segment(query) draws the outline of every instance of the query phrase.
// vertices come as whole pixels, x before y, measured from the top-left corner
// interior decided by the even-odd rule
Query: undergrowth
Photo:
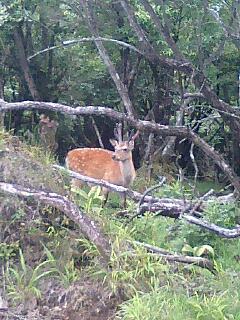
[[[1,215],[1,227],[0,260],[4,271],[1,276],[5,291],[10,303],[18,303],[32,295],[41,300],[41,283],[54,278],[64,287],[68,287],[83,277],[88,277],[104,283],[109,289],[110,293],[121,297],[122,302],[118,307],[117,320],[150,320],[159,319],[174,320],[189,319],[211,320],[240,319],[240,305],[239,301],[240,289],[240,243],[238,239],[227,240],[209,232],[188,224],[182,220],[173,220],[148,213],[129,222],[127,217],[119,217],[117,212],[121,211],[119,197],[115,195],[110,195],[110,200],[104,208],[101,206],[102,200],[99,188],[84,188],[80,190],[72,190],[72,197],[77,205],[101,225],[106,235],[111,239],[112,251],[108,269],[102,267],[97,247],[87,239],[83,238],[76,225],[58,211],[38,203],[26,203],[19,208],[13,207]],[[148,253],[134,242],[136,240],[157,246],[176,253],[203,256],[212,260],[217,270],[216,275],[196,266],[167,263],[156,255]],[[229,228],[239,223],[239,208],[237,204],[228,203],[223,205],[213,201],[205,210],[204,216],[207,220]],[[160,197],[181,198],[183,193],[187,199],[192,197],[190,188],[181,186],[180,182],[174,182],[164,186],[155,194]],[[128,214],[136,213],[136,205],[128,199]],[[41,151],[30,149],[31,157],[43,158]],[[44,165],[54,161],[49,155],[45,155]],[[0,142],[3,146],[3,134],[0,134]],[[34,255],[28,254],[34,251]]]

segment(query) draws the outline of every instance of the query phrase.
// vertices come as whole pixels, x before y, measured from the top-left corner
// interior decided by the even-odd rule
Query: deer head
[[[128,140],[123,140],[122,135],[122,125],[120,122],[116,127],[114,131],[115,136],[117,140],[113,139],[110,139],[110,143],[111,143],[115,150],[112,156],[112,159],[116,161],[121,161],[123,162],[127,160],[131,160],[132,158],[132,151],[134,148],[134,141],[137,137],[139,135],[139,131],[137,131],[134,135],[132,130],[130,134],[127,139]]]

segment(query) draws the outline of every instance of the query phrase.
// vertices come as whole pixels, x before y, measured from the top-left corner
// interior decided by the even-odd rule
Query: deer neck
[[[128,187],[133,181],[136,175],[135,170],[132,159],[132,155],[130,158],[124,161],[120,161],[119,166],[120,164],[120,170],[122,175],[123,185],[123,186]]]

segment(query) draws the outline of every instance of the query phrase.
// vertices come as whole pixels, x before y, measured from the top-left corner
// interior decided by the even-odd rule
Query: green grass
[[[116,319],[129,320],[181,320],[185,319],[214,320],[228,320],[235,319],[240,320],[240,239],[223,239],[212,233],[189,224],[183,220],[175,220],[160,216],[155,217],[149,213],[128,223],[128,218],[118,216],[117,212],[123,210],[120,206],[121,200],[117,194],[111,193],[105,208],[101,207],[102,198],[97,188],[90,189],[85,186],[82,190],[72,193],[76,204],[87,214],[96,220],[110,239],[112,247],[110,269],[104,269],[99,260],[99,253],[95,245],[83,237],[76,226],[68,221],[64,222],[56,219],[55,214],[59,219],[59,213],[49,208],[38,206],[44,219],[39,225],[34,224],[30,227],[22,225],[22,233],[33,239],[37,237],[34,226],[38,228],[49,250],[47,260],[34,261],[34,265],[30,265],[28,258],[23,255],[30,248],[31,244],[26,245],[17,258],[13,244],[2,245],[0,254],[9,265],[14,267],[9,268],[5,280],[9,294],[14,301],[21,301],[22,292],[25,300],[32,294],[39,298],[41,294],[39,284],[40,280],[47,281],[48,276],[54,275],[62,285],[67,287],[76,281],[84,273],[95,279],[103,281],[110,291],[125,298],[119,306]],[[214,255],[209,255],[216,267],[218,273],[214,275],[207,270],[194,266],[179,264],[168,264],[157,256],[149,254],[142,248],[134,244],[135,240],[148,243],[174,252],[181,253],[184,246],[188,245],[195,249],[209,246],[213,249]],[[204,218],[217,224],[229,228],[239,223],[239,209],[238,204],[227,204],[211,203],[204,213]],[[154,193],[160,197],[182,198],[183,189],[186,197],[192,198],[191,188],[187,185],[182,188],[179,182],[174,182],[161,188]],[[54,161],[50,154],[44,154],[35,147],[24,151],[33,158],[38,159],[45,167]],[[197,182],[197,192],[202,194],[213,188],[219,191],[223,186],[210,182]],[[128,199],[128,210],[130,214],[136,214],[136,204]],[[23,216],[16,220],[12,214],[10,223],[19,228],[19,221]],[[0,133],[0,144],[6,138]],[[196,254],[197,250],[192,250],[189,254]],[[33,204],[32,210],[36,209]],[[21,247],[24,243],[22,238]]]
[[[215,293],[211,296],[194,294],[190,296],[185,292],[178,292],[177,294],[173,288],[164,287],[159,290],[155,290],[144,294],[138,293],[131,299],[121,305],[117,317],[120,320],[159,320],[157,319],[165,320],[191,320],[195,319],[204,320],[217,320],[236,319],[240,319],[240,312],[238,311],[240,306],[237,296],[232,296],[225,292],[219,294]]]

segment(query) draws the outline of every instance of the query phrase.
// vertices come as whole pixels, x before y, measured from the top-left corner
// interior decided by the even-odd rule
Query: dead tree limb
[[[91,117],[93,127],[95,131],[96,135],[98,139],[99,144],[102,149],[104,149],[104,145],[102,140],[101,135],[98,128],[96,123],[93,117]]]
[[[145,203],[140,206],[142,211],[142,206],[146,209],[141,212],[156,210],[152,212],[157,212],[161,211],[161,215],[168,216],[174,218],[178,218],[180,214],[184,210],[186,210],[186,206],[189,206],[190,211],[194,205],[194,203],[191,205],[192,202],[184,201],[179,199],[161,198],[161,199],[150,196],[145,196],[144,199]],[[120,194],[125,195],[137,202],[141,200],[143,196],[142,194],[127,188],[121,186],[115,185],[103,180],[100,180],[85,176],[65,168],[57,165],[53,165],[53,168],[60,170],[66,171],[70,177],[75,179],[80,180],[88,184],[107,188],[111,191],[116,192]]]
[[[103,258],[104,258],[105,262],[109,261],[111,249],[109,241],[103,234],[99,227],[98,227],[94,221],[81,212],[77,206],[73,203],[69,201],[66,197],[51,192],[47,192],[40,190],[36,190],[28,188],[18,185],[0,182],[0,190],[4,193],[9,194],[16,195],[23,198],[32,198],[35,200],[54,207],[59,209],[78,225],[83,235],[90,239],[97,247]],[[169,253],[153,246],[136,242],[137,244],[141,244],[149,251],[157,254],[161,256],[168,261],[172,261],[198,265],[198,266],[206,268],[212,271],[213,269],[209,263],[210,263],[207,259],[201,258],[187,257],[179,255]]]
[[[206,229],[217,234],[218,235],[224,238],[233,239],[231,238],[236,238],[240,237],[240,226],[237,226],[231,229],[226,228],[218,226],[203,219],[199,219],[193,216],[187,215],[183,215],[182,218],[183,219],[187,221],[188,223],[196,225],[204,229]]]
[[[57,103],[31,101],[27,101],[12,103],[5,102],[4,100],[0,99],[0,113],[12,110],[40,110],[42,109],[55,111],[70,115],[87,115],[106,116],[119,121],[125,121],[141,131],[155,132],[163,136],[176,136],[189,139],[214,161],[215,164],[219,166],[226,175],[231,183],[234,187],[236,196],[238,197],[240,192],[240,182],[239,178],[232,168],[227,164],[222,156],[218,153],[212,147],[196,134],[188,128],[183,126],[171,126],[161,125],[151,121],[141,120],[134,119],[134,118],[123,113],[118,112],[110,108],[89,106],[87,107],[78,107],[74,108]]]
[[[175,262],[187,264],[191,264],[196,265],[202,268],[206,268],[207,269],[213,273],[215,273],[214,265],[213,264],[210,260],[205,258],[199,257],[186,256],[170,252],[164,249],[144,243],[138,241],[134,241],[134,243],[143,247],[147,249],[147,251],[156,254],[161,257],[165,260],[169,262]]]
[[[186,220],[188,223],[197,225],[204,229],[211,231],[225,238],[236,238],[240,236],[240,227],[236,227],[232,229],[223,228],[218,226],[203,219],[198,215],[198,211],[202,211],[206,204],[203,198],[195,202],[191,201],[175,199],[165,198],[159,198],[145,195],[144,200],[145,202],[141,204],[140,210],[141,215],[147,211],[155,213],[158,215],[164,216],[176,219],[180,218]],[[57,169],[64,170],[68,171],[69,176],[75,179],[78,179],[87,183],[100,186],[101,187],[106,187],[112,191],[117,192],[121,194],[125,194],[135,201],[141,201],[143,195],[137,192],[127,188],[120,186],[115,185],[105,181],[96,179],[81,175],[72,171],[57,165],[52,166]],[[196,212],[199,217],[193,216]],[[133,218],[140,216],[137,213]]]
[[[51,192],[47,192],[40,190],[36,190],[24,187],[19,185],[0,182],[0,190],[5,193],[8,194],[16,195],[23,198],[32,198],[35,200],[54,207],[60,210],[65,214],[78,225],[82,233],[91,241],[95,244],[104,259],[105,262],[108,262],[110,257],[111,249],[109,240],[103,235],[103,231],[97,226],[96,222],[89,218],[88,216],[81,212],[77,206],[65,197]]]

